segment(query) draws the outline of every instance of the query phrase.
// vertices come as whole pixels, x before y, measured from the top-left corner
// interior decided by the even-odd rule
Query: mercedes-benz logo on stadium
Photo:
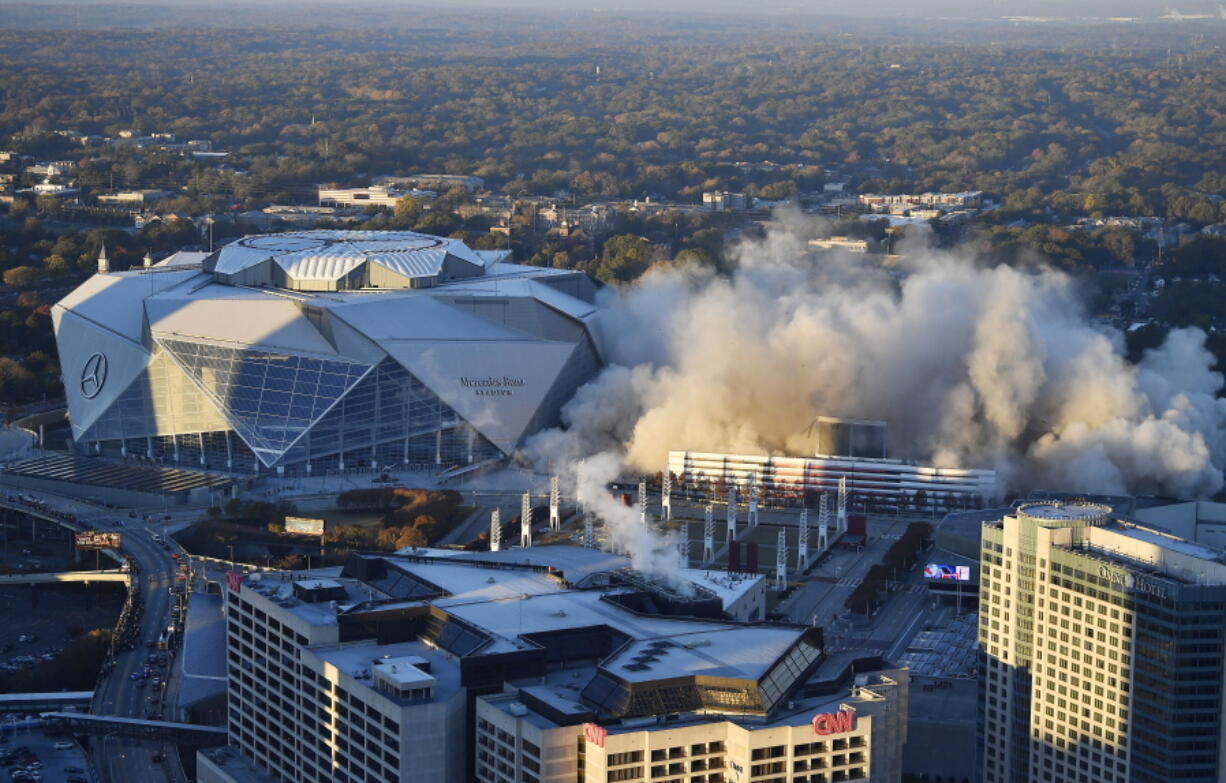
[[[80,389],[85,398],[92,399],[100,393],[106,381],[108,365],[107,357],[102,352],[96,352],[89,357],[82,370],[80,381]]]

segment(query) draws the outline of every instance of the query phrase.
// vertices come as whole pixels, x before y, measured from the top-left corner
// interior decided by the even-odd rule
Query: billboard
[[[967,581],[971,580],[970,566],[957,566],[928,563],[924,569],[924,577],[928,579]]]
[[[285,533],[290,534],[321,536],[324,534],[324,519],[303,518],[288,516],[285,519]]]
[[[85,550],[118,549],[121,545],[121,536],[120,532],[100,531],[87,531],[74,534],[74,543],[77,550]]]

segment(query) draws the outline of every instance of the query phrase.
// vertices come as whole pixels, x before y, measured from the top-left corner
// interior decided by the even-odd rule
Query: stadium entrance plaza
[[[803,574],[796,571],[799,509],[760,509],[758,525],[749,529],[744,508],[738,513],[737,526],[744,564],[744,544],[754,541],[758,546],[758,571],[773,582],[779,528],[785,531],[788,579],[798,587],[774,609],[795,622],[825,627],[830,648],[874,649],[896,656],[936,609],[924,583],[920,566],[905,574],[900,573],[891,595],[872,618],[853,618],[843,604],[847,598],[912,522],[921,521],[936,525],[940,518],[912,515],[868,515],[866,526],[866,542],[862,549],[839,546],[837,541],[816,565],[811,565]],[[673,498],[674,518],[686,527],[690,542],[690,567],[702,567],[704,505]],[[715,557],[711,570],[727,569],[725,506],[715,504]],[[817,513],[810,509],[809,520],[810,564],[818,555]]]

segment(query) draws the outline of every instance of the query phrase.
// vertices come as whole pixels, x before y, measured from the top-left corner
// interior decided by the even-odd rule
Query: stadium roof
[[[317,230],[244,237],[222,248],[213,266],[214,274],[231,276],[271,261],[295,281],[331,281],[340,279],[366,264],[373,264],[408,279],[440,277],[449,258],[462,267],[457,273],[461,276],[479,275],[486,264],[461,241],[409,232]]]

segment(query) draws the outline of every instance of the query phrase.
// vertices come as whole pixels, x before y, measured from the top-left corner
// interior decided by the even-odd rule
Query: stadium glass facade
[[[373,366],[262,352],[251,352],[178,342],[172,360],[164,349],[113,406],[114,414],[99,421],[88,433],[93,453],[115,456],[141,456],[161,462],[240,472],[259,472],[265,463],[286,465],[280,473],[294,475],[402,464],[422,465],[463,464],[497,458],[500,452],[416,378],[389,359]],[[166,362],[180,366],[200,385],[183,384]],[[166,428],[188,434],[159,435]]]

